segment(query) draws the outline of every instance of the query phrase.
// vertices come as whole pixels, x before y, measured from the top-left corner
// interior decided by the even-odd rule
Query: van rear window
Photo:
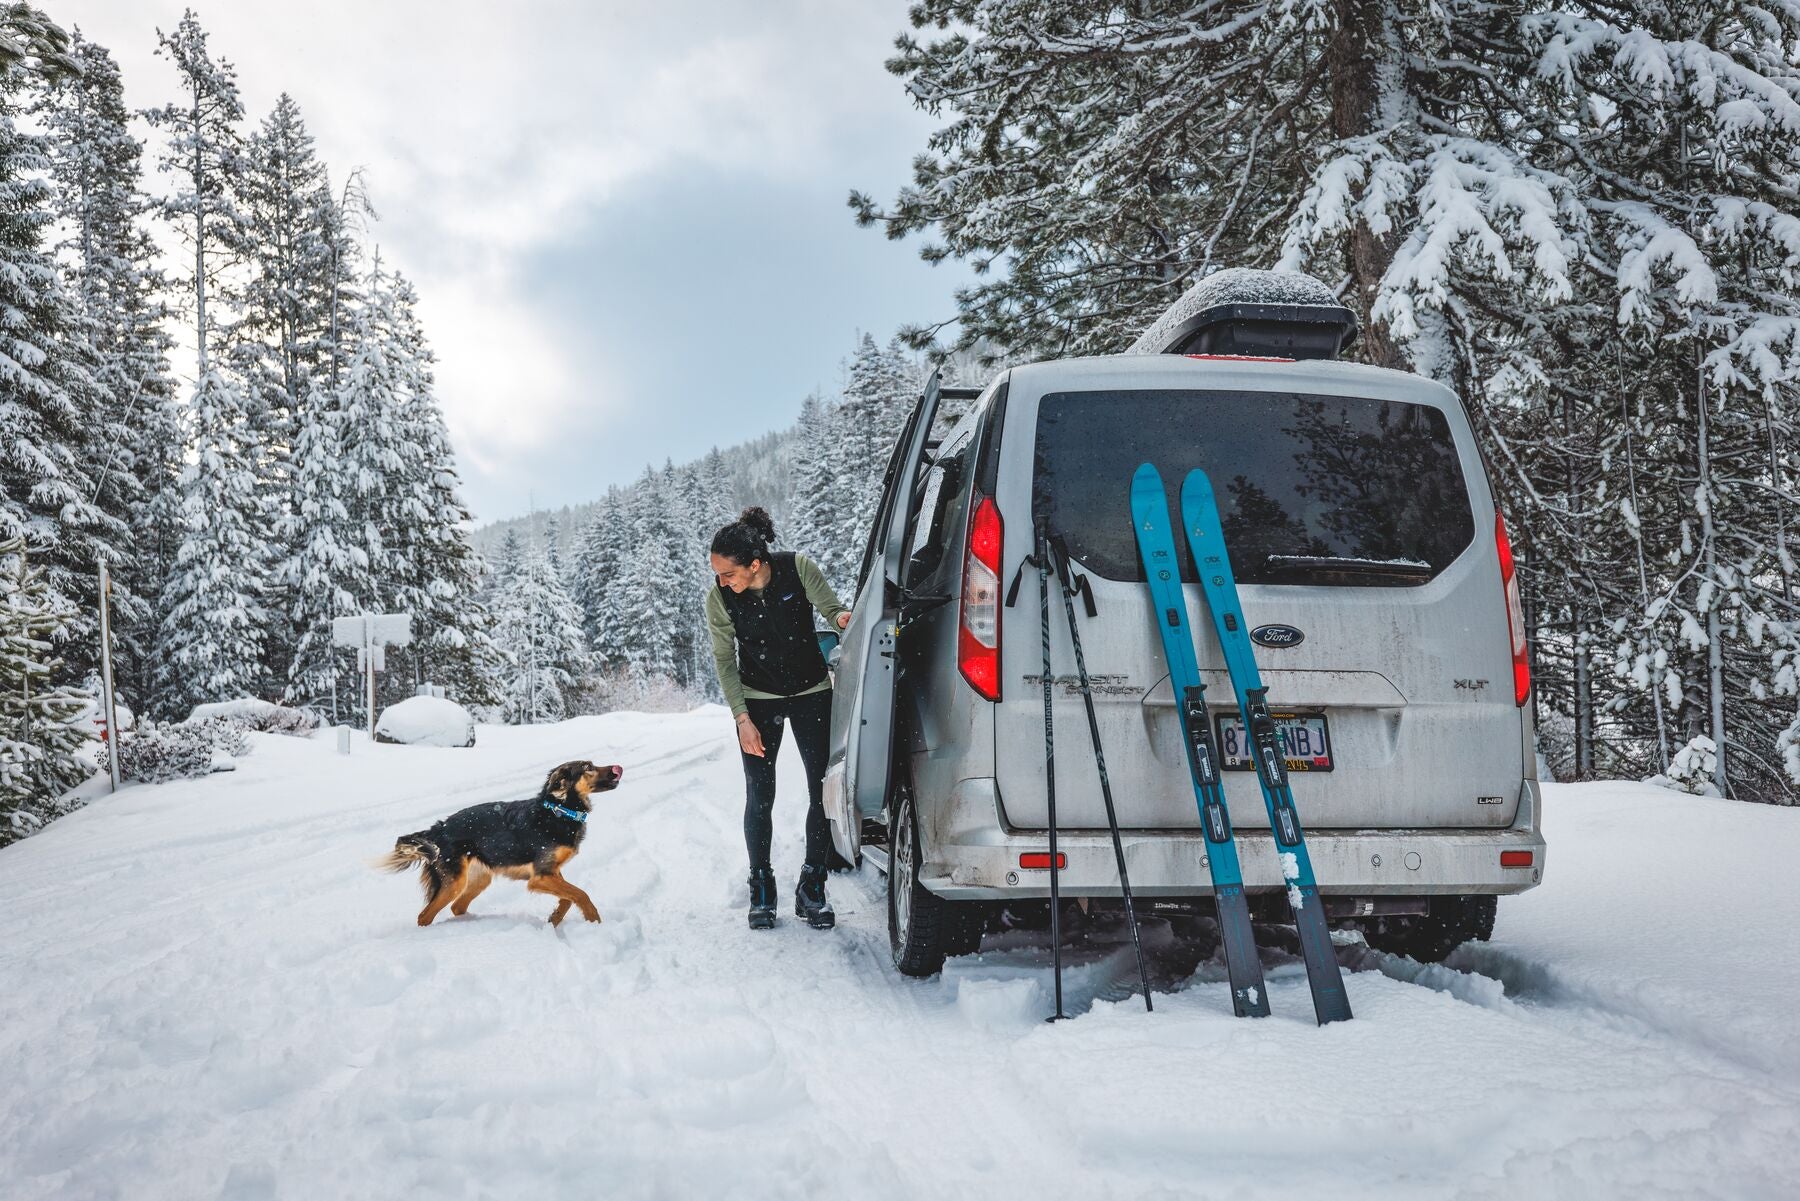
[[[1178,527],[1181,480],[1196,466],[1206,471],[1218,496],[1234,574],[1241,583],[1401,586],[1424,584],[1452,562],[1473,541],[1474,521],[1456,447],[1445,414],[1430,406],[1366,398],[1269,392],[1147,390],[1049,394],[1039,406],[1034,485],[1035,506],[1084,567],[1108,579],[1144,579],[1129,512],[1129,480],[1141,462],[1154,462],[1169,489],[1172,515]],[[1178,540],[1184,580],[1197,579],[1184,540]]]

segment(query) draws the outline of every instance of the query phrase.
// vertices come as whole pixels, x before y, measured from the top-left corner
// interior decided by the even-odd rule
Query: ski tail
[[[1184,597],[1165,486],[1154,465],[1146,462],[1135,472],[1130,490],[1134,527],[1154,613],[1168,667],[1192,785],[1199,810],[1235,1013],[1239,1016],[1268,1016],[1270,1009],[1244,891],[1240,862],[1218,771],[1219,758],[1213,740]]]
[[[1350,1019],[1352,1015],[1288,779],[1279,736],[1249,640],[1211,483],[1202,470],[1190,471],[1180,494],[1183,524],[1244,723],[1285,882],[1319,1025]]]

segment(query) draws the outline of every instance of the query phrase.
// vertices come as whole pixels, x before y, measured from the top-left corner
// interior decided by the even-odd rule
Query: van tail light
[[[978,495],[971,514],[964,567],[958,639],[958,668],[963,677],[978,694],[990,701],[1000,700],[999,658],[1001,609],[999,580],[1003,546],[1003,522],[993,498]]]
[[[1495,534],[1509,626],[1510,647],[1512,656],[1515,705],[1523,707],[1530,694],[1531,686],[1529,656],[1523,614],[1521,592],[1509,539],[1503,517],[1497,512]]]

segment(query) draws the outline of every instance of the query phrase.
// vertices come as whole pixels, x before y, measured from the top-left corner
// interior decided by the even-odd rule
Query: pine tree
[[[289,605],[289,627],[295,634],[294,650],[288,661],[284,698],[289,704],[318,705],[337,695],[338,654],[332,639],[332,619],[372,610],[378,589],[365,544],[352,524],[341,467],[343,415],[325,374],[309,378],[307,397],[298,411],[297,434],[292,455],[292,499],[281,529],[283,544],[291,548],[280,569],[280,581]]]
[[[332,239],[338,217],[329,181],[295,101],[286,92],[245,144],[239,173],[231,181],[233,199],[242,217],[243,256],[248,270],[241,297],[242,312],[231,328],[232,368],[244,381],[252,418],[259,486],[274,530],[292,533],[296,528],[290,518],[296,504],[293,455],[312,377],[328,375],[329,333],[339,271],[350,267],[335,254]],[[276,679],[294,679],[286,659],[304,633],[281,619],[307,602],[286,594],[287,571],[276,572],[270,604],[278,615],[268,641],[268,669]],[[286,559],[300,550],[278,536],[279,554]]]
[[[176,190],[158,206],[191,251],[197,374],[187,413],[195,456],[180,476],[182,536],[172,570],[163,588],[163,651],[155,706],[177,714],[197,703],[259,692],[264,686],[262,656],[269,616],[263,602],[272,555],[267,498],[258,492],[256,420],[239,384],[225,374],[229,345],[219,311],[225,299],[218,284],[223,270],[240,259],[245,242],[244,221],[232,201],[228,182],[242,170],[241,140],[236,127],[243,114],[230,64],[210,58],[205,35],[190,9],[172,34],[159,34],[159,50],[177,68],[183,100],[144,114],[154,127],[168,131],[170,141],[159,167],[177,178]]]
[[[502,658],[491,636],[492,617],[481,601],[481,565],[467,534],[471,515],[462,500],[456,461],[435,389],[434,358],[417,315],[417,293],[408,279],[395,273],[391,282],[390,352],[401,397],[401,438],[412,450],[413,475],[408,481],[411,497],[403,512],[407,522],[400,535],[400,549],[407,568],[392,592],[399,608],[414,614],[415,642],[408,652],[421,679],[441,685],[466,704],[492,704]]]
[[[0,9],[0,313],[0,488],[0,539],[25,538],[55,607],[67,607],[71,657],[84,665],[94,659],[98,562],[122,560],[125,525],[118,514],[131,481],[124,475],[100,502],[98,474],[116,429],[94,377],[96,363],[84,317],[60,284],[53,260],[43,246],[45,229],[53,219],[45,138],[21,128],[17,119],[24,100],[74,67],[66,35],[43,15],[23,4]]]
[[[160,615],[154,606],[173,559],[179,498],[174,485],[180,468],[182,433],[166,361],[172,341],[162,325],[167,315],[159,296],[164,284],[153,243],[139,222],[149,205],[140,190],[141,144],[130,135],[119,72],[109,52],[75,33],[69,50],[81,73],[59,76],[35,106],[46,127],[54,210],[66,234],[60,248],[77,311],[78,339],[91,352],[94,401],[88,413],[98,454],[95,505],[129,530],[112,564],[116,678],[122,691],[141,704],[154,659]]]
[[[62,811],[60,797],[88,774],[75,755],[87,737],[69,722],[86,705],[83,696],[54,682],[60,665],[53,648],[66,638],[72,609],[50,589],[44,569],[31,565],[24,537],[0,539],[0,846],[27,835]]]
[[[617,584],[628,541],[622,518],[625,492],[616,486],[609,489],[580,535],[571,565],[571,595],[581,613],[584,633],[601,670],[606,670],[624,659],[620,641],[623,631],[615,624],[610,596]]]
[[[517,568],[502,587],[497,600],[496,642],[510,661],[502,696],[503,718],[510,723],[559,722],[568,714],[567,695],[587,670],[587,653],[578,610],[541,550],[534,546],[523,552]]]
[[[864,334],[855,356],[851,359],[841,400],[833,412],[831,447],[839,465],[837,498],[841,524],[820,552],[828,578],[837,586],[853,585],[879,504],[882,483],[887,463],[917,396],[918,369],[897,340],[881,348],[870,335]]]
[[[843,506],[847,490],[842,450],[833,441],[834,412],[816,393],[805,398],[798,423],[792,469],[793,503],[788,520],[788,542],[814,558],[840,596],[847,596],[854,567],[848,565],[847,543],[852,536]]]
[[[677,679],[681,661],[677,651],[680,606],[679,595],[684,575],[670,549],[675,541],[669,517],[670,503],[662,474],[647,466],[643,475],[629,491],[622,519],[628,532],[618,569],[617,583],[606,590],[604,621],[613,632],[611,663],[624,667],[640,681]]]

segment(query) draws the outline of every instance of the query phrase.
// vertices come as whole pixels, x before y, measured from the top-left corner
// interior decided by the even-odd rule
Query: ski
[[[1352,1017],[1289,783],[1280,739],[1255,660],[1230,563],[1213,488],[1206,474],[1197,468],[1187,475],[1180,494],[1183,524],[1248,737],[1308,975],[1317,1020],[1320,1025]]]
[[[1130,498],[1135,532],[1167,663],[1188,765],[1200,815],[1235,1013],[1239,1016],[1267,1017],[1270,1010],[1244,891],[1241,869],[1219,773],[1220,760],[1206,713],[1204,685],[1200,679],[1169,518],[1168,495],[1155,465],[1144,463],[1133,475]]]

